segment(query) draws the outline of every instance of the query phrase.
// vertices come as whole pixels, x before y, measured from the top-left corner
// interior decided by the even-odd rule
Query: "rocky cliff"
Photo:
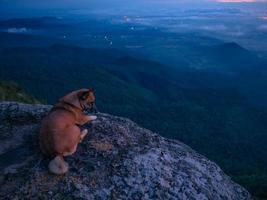
[[[206,200],[228,199],[235,200],[251,199],[249,193],[243,188],[231,180],[218,166],[179,141],[166,139],[141,127],[127,119],[104,114],[98,114],[98,119],[92,124],[87,126],[89,134],[73,156],[66,158],[70,166],[70,172],[63,176],[56,176],[49,173],[47,167],[49,161],[41,155],[38,146],[38,131],[42,117],[48,112],[51,106],[39,105],[29,105],[10,102],[1,102],[0,108],[0,199],[102,199],[180,199],[185,200],[189,199]]]

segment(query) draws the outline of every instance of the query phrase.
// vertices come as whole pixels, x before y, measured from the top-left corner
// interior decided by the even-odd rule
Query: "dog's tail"
[[[50,172],[57,175],[61,175],[67,173],[69,169],[69,167],[68,163],[65,162],[62,155],[59,155],[54,158],[54,159],[50,161],[48,167]]]

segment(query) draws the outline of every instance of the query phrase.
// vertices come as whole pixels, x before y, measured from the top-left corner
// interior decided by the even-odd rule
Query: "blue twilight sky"
[[[254,3],[256,2],[267,3],[267,0],[0,0],[0,5],[3,6],[14,6],[40,7],[44,6],[45,7],[73,7],[94,6],[102,6],[102,7],[114,5],[123,5],[136,4],[140,5],[171,4],[207,4],[215,2],[226,3],[232,2],[233,3],[239,2],[240,3]]]
[[[102,9],[121,9],[119,10],[128,9],[148,9],[161,8],[171,9],[175,8],[180,9],[196,9],[200,8],[202,9],[219,6],[246,6],[246,9],[252,9],[259,8],[267,11],[267,0],[0,0],[0,17],[11,17],[15,14],[24,13],[20,15],[22,15],[41,14],[40,10],[41,11],[46,12],[49,10],[64,10],[68,9],[73,10],[77,9],[90,10],[90,11]]]

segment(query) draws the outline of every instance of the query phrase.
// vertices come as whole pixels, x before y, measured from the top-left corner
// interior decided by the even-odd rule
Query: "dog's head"
[[[63,97],[63,98],[59,100],[69,104],[70,104],[84,111],[97,112],[97,109],[95,103],[95,98],[94,91],[91,87],[90,89],[82,89],[75,91],[72,92]]]

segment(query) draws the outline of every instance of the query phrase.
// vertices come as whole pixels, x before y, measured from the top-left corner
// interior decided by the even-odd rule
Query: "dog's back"
[[[63,154],[70,151],[73,147],[79,140],[78,135],[79,137],[79,132],[76,133],[76,132],[72,130],[75,129],[75,119],[72,113],[66,110],[60,109],[59,109],[52,111],[49,115],[44,118],[42,124],[40,132],[40,146],[43,153],[48,156],[53,156]]]

